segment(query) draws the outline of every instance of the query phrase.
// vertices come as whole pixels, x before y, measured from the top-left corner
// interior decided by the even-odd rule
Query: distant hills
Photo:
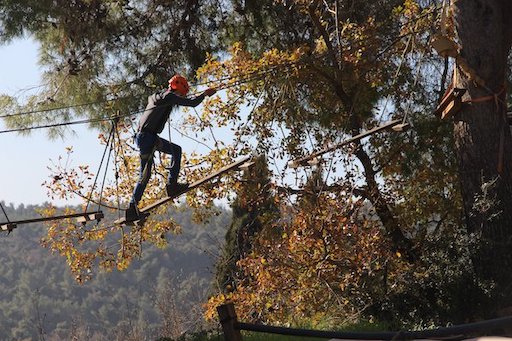
[[[53,254],[38,243],[46,231],[42,224],[19,225],[9,236],[5,231],[0,236],[0,340],[33,340],[37,339],[56,340],[106,340],[121,339],[126,340],[155,339],[175,336],[188,329],[198,328],[202,325],[201,308],[211,288],[215,258],[224,243],[224,236],[231,219],[231,212],[219,207],[220,214],[211,218],[207,225],[199,225],[192,222],[190,209],[183,207],[169,212],[183,228],[183,234],[169,236],[170,244],[165,250],[146,246],[141,259],[134,262],[127,272],[102,273],[83,285],[76,284],[62,257]],[[9,219],[16,220],[37,217],[38,206],[6,206]]]

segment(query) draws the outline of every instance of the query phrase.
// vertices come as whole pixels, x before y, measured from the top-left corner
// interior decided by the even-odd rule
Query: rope
[[[26,111],[10,114],[0,115],[0,118],[6,118],[26,115],[38,113],[50,112],[55,111],[67,109],[71,109],[79,107],[112,102],[135,97],[133,95],[131,96],[127,96],[114,99],[109,99],[94,101],[86,102],[78,104],[72,104],[58,107],[54,107],[50,108]]]
[[[87,209],[92,199],[93,192],[97,182],[99,174],[100,171],[105,157],[106,152],[110,144],[111,139],[113,135],[114,129],[114,125],[112,125],[107,141],[100,163],[93,185],[91,189],[89,197],[87,200],[85,211],[87,211]],[[101,202],[101,201],[102,200],[98,201]]]
[[[116,134],[118,142],[119,140],[117,155],[121,155],[122,160],[125,167],[126,169],[128,166],[128,161],[127,161],[125,156],[124,151],[122,148],[121,143],[120,144],[121,139],[118,127],[117,126],[115,132]],[[134,129],[132,124],[132,131],[133,135],[136,133]],[[122,117],[118,111],[117,117]]]
[[[50,108],[27,111],[12,114],[0,115],[0,118],[5,118],[30,114],[48,112],[60,110],[69,109],[86,106],[111,102],[115,102],[121,100],[135,97],[133,94],[128,96],[125,96],[114,99],[108,99],[93,101]],[[307,60],[314,60],[324,58],[324,56],[308,56],[302,60],[275,65],[264,71],[255,71],[248,74],[249,75],[256,75],[256,74],[268,72],[283,66],[291,66],[295,64],[301,63]],[[400,28],[415,22],[433,13],[438,10],[444,7],[437,5],[439,6],[434,6],[429,10],[414,18],[399,24]],[[193,86],[208,85],[214,83],[230,80],[236,78],[235,76],[225,76],[227,77],[201,82],[192,83]],[[361,38],[361,39],[353,41],[353,44],[362,43],[372,38]],[[135,83],[133,81],[129,81],[117,85],[121,87]],[[375,55],[377,56],[382,55],[390,47],[386,47],[380,52]],[[116,94],[111,93],[106,95],[107,96]],[[7,132],[9,131],[0,131],[0,133]],[[46,85],[46,84],[37,86],[40,87]],[[45,128],[47,126],[41,126],[41,128]]]
[[[226,89],[238,84],[241,84],[256,79],[252,77],[263,76],[279,69],[280,68],[287,68],[304,62],[304,60],[299,60],[275,65],[263,70],[259,70],[248,73],[244,77],[230,76],[223,77],[218,79],[214,79],[200,83],[198,82],[190,84],[194,86],[206,85],[216,83],[237,79],[235,83],[222,87],[218,87],[218,89]],[[133,95],[125,96],[114,99],[108,99],[86,102],[77,104],[73,104],[50,108],[26,111],[13,114],[0,115],[0,118],[6,118],[31,114],[49,112],[67,109],[71,109],[80,107],[119,101],[122,100],[137,97]],[[317,59],[322,58],[321,56],[317,57],[311,57],[311,56],[305,59]],[[199,94],[200,92],[190,94],[192,95]]]
[[[502,86],[500,90],[498,92],[494,92],[490,89],[486,89],[487,91],[491,93],[491,95],[479,97],[474,99],[469,99],[461,101],[464,103],[475,103],[484,102],[492,100],[494,100],[496,107],[496,111],[500,110],[499,109],[499,102],[503,102],[500,98],[501,95],[505,92],[506,88],[505,86]]]
[[[75,121],[52,124],[38,126],[10,129],[0,131],[0,133],[20,132],[32,130],[50,128],[64,126],[80,124],[91,123],[95,123],[108,121],[112,119],[111,117],[108,117],[104,118],[88,119]],[[128,114],[121,116],[122,118],[127,117],[132,115],[134,114]]]
[[[262,79],[266,75],[282,68],[284,72],[286,69],[305,62],[309,59],[319,59],[324,57],[322,56],[308,56],[306,59],[275,65],[264,70],[255,71],[247,74],[242,79],[241,77],[229,76],[200,83],[194,83],[197,85],[204,85],[237,79],[236,81],[231,84],[220,85],[216,88],[220,90],[226,89],[257,80]],[[21,112],[14,114],[0,115],[0,118],[4,118],[23,115],[46,112],[68,109],[91,105],[117,101],[129,98],[133,98],[135,96],[126,96],[115,99],[102,100],[51,108]],[[109,120],[112,118],[100,118],[96,119],[88,119],[75,121],[44,125],[21,128],[9,129],[0,131],[0,134],[4,133],[28,131],[38,129],[50,128],[70,125],[101,122]],[[145,111],[145,109],[142,109],[126,114],[120,117],[127,117],[135,115]],[[401,62],[397,71],[401,69]],[[198,94],[199,93],[194,93],[191,95]]]
[[[307,56],[301,60],[277,64],[270,67],[268,69],[255,71],[249,73],[243,78],[238,77],[237,81],[231,85],[226,85],[225,87],[221,87],[218,89],[226,89],[255,79],[251,76],[261,76],[284,67],[290,67],[304,62],[310,60],[314,60],[324,58],[321,54],[320,56]],[[12,114],[0,115],[0,118],[5,118],[30,114],[48,112],[74,108],[117,101],[136,97],[133,95],[125,96],[114,99],[108,99],[93,101],[50,108],[27,111]],[[207,85],[231,80],[237,78],[237,76],[228,76],[210,80],[203,82],[197,82],[190,84],[193,86]],[[432,13],[441,7],[437,6],[413,19],[401,24],[400,27],[403,27],[420,19]],[[360,43],[371,39],[369,38],[362,38],[358,41],[354,41],[353,43]],[[375,55],[379,56],[388,49],[387,48]],[[127,83],[120,84],[120,86],[131,84],[134,82],[125,82]],[[115,94],[107,94],[106,96],[113,95]]]
[[[0,131],[0,135],[2,133],[18,132],[49,128],[72,125],[79,124],[92,123],[108,121],[112,119],[113,118],[109,117],[105,118],[87,119],[82,120],[43,125],[29,127],[9,129]],[[254,77],[240,78],[235,82],[231,84],[217,87],[217,89],[226,89],[237,86],[241,84],[247,83],[255,80],[262,79],[261,77],[275,70],[276,69],[271,69],[258,73],[253,73],[256,75]],[[147,109],[145,108],[119,116],[120,118],[124,118],[132,116],[143,112]],[[154,106],[152,109],[161,107],[166,105],[160,105],[158,106]],[[33,111],[29,113],[35,113],[40,111]],[[73,107],[77,107],[82,105],[74,105]],[[52,109],[57,110],[64,108],[63,106],[58,109]],[[19,113],[20,116],[27,113]],[[292,62],[289,66],[293,65]],[[40,112],[48,111],[44,110]],[[195,93],[191,95],[198,94]]]
[[[107,158],[104,175],[103,178],[101,188],[99,193],[100,193],[98,202],[98,210],[100,210],[101,206],[101,201],[103,193],[104,185],[105,183],[108,170],[108,166],[113,149],[113,146],[112,146],[115,136],[113,131],[112,133],[112,137],[109,141],[110,146],[109,151]],[[113,123],[113,127],[117,126],[116,125],[114,121]],[[91,193],[92,195],[92,190]]]
[[[120,212],[121,212],[120,202],[119,185],[119,170],[117,166],[117,161],[119,153],[116,149],[115,138],[117,135],[118,139],[118,147],[121,152],[122,152],[118,126],[117,123],[119,122],[115,122],[116,124],[115,135],[113,140],[114,156],[114,166],[115,176],[116,194],[117,204],[118,218],[122,217],[121,216]],[[123,162],[125,161],[124,156],[122,156],[123,160]],[[119,117],[119,112],[117,114]],[[100,202],[101,205],[101,199],[99,202]]]
[[[0,203],[0,207],[4,214],[8,223],[10,223],[10,221],[6,212],[1,202]]]

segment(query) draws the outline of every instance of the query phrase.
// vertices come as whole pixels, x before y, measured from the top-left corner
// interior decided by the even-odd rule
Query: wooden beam
[[[12,231],[12,229],[17,227],[17,225],[24,224],[39,222],[44,222],[48,221],[61,220],[71,218],[84,217],[84,216],[104,214],[100,210],[95,212],[88,212],[78,213],[63,215],[36,218],[16,221],[12,221],[5,223],[0,223],[0,227],[2,231]]]
[[[467,90],[463,88],[450,88],[445,94],[442,99],[435,111],[435,115],[444,119],[448,118],[456,114],[460,109],[462,105],[462,97]]]
[[[241,166],[248,162],[251,158],[251,156],[247,156],[218,170],[199,180],[193,183],[187,188],[182,192],[169,197],[167,196],[158,200],[143,208],[138,211],[142,214],[147,213],[152,210],[194,189],[215,178],[231,170],[236,169],[240,169]],[[116,224],[122,224],[126,222],[125,216],[113,222]]]
[[[331,152],[340,148],[344,146],[381,131],[395,126],[400,124],[402,122],[401,118],[396,120],[393,120],[381,126],[378,126],[372,129],[359,134],[342,142],[315,152],[307,156],[293,160],[288,163],[288,166],[292,168],[296,168],[302,165],[303,166],[307,165],[309,161],[322,155],[326,153]]]
[[[246,171],[252,167],[255,163],[254,161],[248,161],[242,164],[238,167],[241,170]]]
[[[77,218],[77,222],[84,224],[89,221],[94,221],[94,220],[99,222],[100,220],[104,218],[104,215],[102,211],[97,211],[99,212],[89,213],[91,214],[86,214]]]
[[[221,305],[217,307],[217,311],[219,316],[219,318],[223,331],[225,341],[242,341],[242,337],[239,328],[237,328],[238,324],[237,318],[233,302],[227,304]]]

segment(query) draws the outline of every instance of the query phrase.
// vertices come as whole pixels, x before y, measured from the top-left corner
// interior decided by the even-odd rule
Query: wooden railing
[[[224,336],[225,341],[243,341],[241,330],[265,333],[293,336],[311,337],[331,339],[360,340],[416,340],[420,339],[441,340],[453,339],[460,340],[480,336],[507,336],[512,337],[512,316],[504,317],[496,319],[448,327],[417,331],[375,332],[343,332],[288,328],[256,324],[238,322],[234,304],[230,303],[216,307],[217,309]]]

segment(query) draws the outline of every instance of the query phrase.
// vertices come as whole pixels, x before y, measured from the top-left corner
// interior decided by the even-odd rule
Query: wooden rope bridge
[[[142,223],[152,210],[194,189],[213,179],[218,177],[232,170],[243,170],[248,168],[254,164],[254,161],[251,161],[252,156],[247,156],[240,159],[219,169],[205,177],[191,184],[183,191],[179,192],[172,196],[167,196],[160,199],[139,210],[141,216],[141,220],[133,222],[129,222],[129,224],[138,225]],[[116,220],[113,224],[127,224],[125,217],[123,217]]]
[[[10,232],[19,225],[33,223],[38,222],[42,222],[60,220],[72,218],[77,218],[77,222],[84,223],[95,220],[99,222],[104,216],[103,211],[96,211],[92,212],[87,212],[70,214],[64,215],[60,215],[47,217],[43,217],[28,219],[15,221],[11,221],[0,223],[0,230]]]

